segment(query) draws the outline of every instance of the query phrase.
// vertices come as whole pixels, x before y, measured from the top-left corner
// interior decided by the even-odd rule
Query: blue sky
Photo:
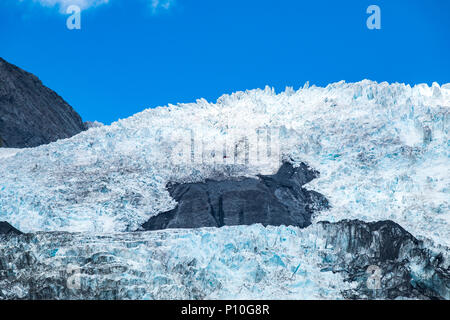
[[[412,84],[437,82],[441,84],[450,82],[450,1],[446,0],[354,0],[332,1],[270,0],[93,0],[0,0],[0,56],[34,74],[71,104],[85,120],[97,120],[108,124],[118,119],[127,117],[146,108],[180,102],[192,102],[199,98],[215,101],[221,94],[273,85],[278,92],[289,86],[299,89],[307,80],[312,84],[324,86],[331,82],[343,80],[352,82],[364,79]],[[67,30],[65,6],[71,3],[82,3],[81,30]],[[368,30],[366,8],[374,3],[381,8],[381,30]]]

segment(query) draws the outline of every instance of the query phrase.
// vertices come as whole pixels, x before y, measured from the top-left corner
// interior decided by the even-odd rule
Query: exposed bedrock
[[[71,137],[86,129],[81,118],[75,110],[55,92],[45,86],[37,77],[6,61],[0,57],[0,147],[17,148],[35,147],[43,144],[47,144],[54,141]]]
[[[13,227],[8,223],[3,221],[0,221],[0,236],[2,236],[19,235],[23,233]]]
[[[369,223],[356,220],[344,220],[336,223],[320,222],[312,227],[325,241],[325,248],[330,249],[321,251],[324,270],[330,270],[343,273],[348,281],[356,281],[358,285],[357,289],[344,292],[344,296],[348,298],[372,298],[394,299],[399,297],[410,298],[450,299],[450,271],[448,257],[448,248],[442,248],[443,252],[439,253],[434,253],[424,247],[423,242],[418,240],[399,225],[391,221],[382,221]]]
[[[317,177],[318,173],[302,163],[299,167],[294,168],[292,164],[285,162],[276,174],[264,176],[262,175],[257,178],[240,178],[233,180],[218,181],[210,180],[200,183],[176,184],[169,184],[167,187],[170,194],[178,203],[175,209],[160,214],[151,218],[142,226],[144,230],[156,230],[170,228],[184,228],[217,227],[237,225],[248,225],[259,223],[265,225],[289,225],[305,227],[311,224],[311,216],[314,211],[328,208],[328,201],[324,196],[316,192],[307,190],[302,186]]]

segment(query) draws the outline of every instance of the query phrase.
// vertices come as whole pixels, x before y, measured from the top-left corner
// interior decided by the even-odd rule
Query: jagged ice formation
[[[306,86],[298,91],[288,89],[279,95],[269,88],[226,95],[213,104],[201,99],[194,103],[147,110],[108,126],[95,127],[73,137],[35,148],[0,152],[0,221],[6,221],[19,230],[33,233],[23,234],[4,222],[0,226],[0,299],[66,299],[281,298],[304,299],[369,298],[428,298],[449,299],[449,246],[450,242],[448,125],[450,100],[450,84],[412,87],[399,84],[376,83],[366,80],[358,83],[339,82],[323,88]],[[321,175],[300,185],[305,194],[320,194],[329,200],[330,209],[314,213],[313,224],[306,228],[261,225],[122,233],[139,229],[143,223],[177,208],[176,197],[172,198],[165,186],[210,186],[211,181],[220,188],[231,181],[266,181],[260,177],[273,179],[283,160],[288,160],[298,170],[306,164]],[[371,290],[367,282],[372,268],[379,268],[381,290]],[[272,192],[276,197],[293,195],[283,189],[290,180],[276,179]],[[75,289],[67,282],[75,273],[81,275]]]

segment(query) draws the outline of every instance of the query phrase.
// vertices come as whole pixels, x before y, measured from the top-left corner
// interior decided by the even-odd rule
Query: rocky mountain
[[[37,77],[6,61],[0,57],[0,147],[17,148],[34,147],[61,139],[68,138],[86,129],[80,117],[73,108],[56,93],[45,86]]]

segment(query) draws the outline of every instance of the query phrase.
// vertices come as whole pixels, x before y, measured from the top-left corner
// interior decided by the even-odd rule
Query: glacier
[[[318,223],[303,229],[297,227],[252,225],[248,226],[227,226],[220,228],[168,229],[160,231],[96,234],[56,232],[0,236],[0,300],[5,299],[431,299],[450,299],[450,287],[449,250],[444,248],[437,254],[425,248],[425,245],[395,223],[387,221],[368,224],[357,220],[346,220],[338,223]],[[379,270],[380,287],[372,287],[370,271],[374,268]]]
[[[21,149],[15,148],[0,148],[0,159],[3,159],[14,156],[16,154],[21,151]]]
[[[433,240],[437,245],[450,246],[449,188],[450,184],[448,126],[450,99],[450,84],[415,85],[379,83],[365,80],[357,83],[337,82],[324,87],[306,86],[296,91],[290,88],[278,94],[270,87],[221,96],[214,104],[201,99],[196,102],[149,109],[107,126],[92,128],[73,137],[35,148],[25,149],[0,161],[0,217],[22,231],[119,232],[135,230],[152,216],[173,209],[176,204],[165,188],[167,182],[197,182],[219,177],[255,176],[259,174],[273,174],[279,167],[278,157],[290,157],[296,163],[305,162],[321,173],[321,177],[309,183],[307,187],[327,196],[332,208],[315,216],[315,221],[326,220],[357,219],[372,221],[389,219],[398,223],[417,237]],[[228,137],[233,141],[256,141],[259,130],[274,130],[272,145],[278,138],[279,153],[273,151],[268,161],[243,161],[225,165],[229,157],[221,156]],[[196,140],[189,157],[177,157],[196,136]],[[234,160],[245,157],[243,148],[234,148]]]
[[[29,149],[0,149],[0,221],[6,221],[25,235],[3,223],[4,235],[0,234],[0,299],[381,299],[450,299],[450,223],[449,201],[450,173],[448,129],[450,100],[450,84],[408,85],[365,80],[357,83],[337,82],[324,87],[306,86],[296,91],[289,87],[279,94],[269,87],[221,96],[214,104],[201,98],[197,102],[149,109],[107,126],[94,126],[71,138]],[[295,167],[307,166],[321,174],[302,187],[322,195],[330,202],[326,210],[316,211],[309,227],[252,225],[136,232],[149,219],[174,209],[178,205],[167,189],[168,184],[191,184],[247,178],[257,179],[275,174],[286,159]],[[369,271],[380,271],[382,290],[369,289]]]
[[[189,230],[168,230],[152,232],[93,235],[56,233],[38,233],[28,242],[15,238],[1,246],[3,254],[12,253],[9,259],[9,277],[5,277],[0,270],[0,299],[47,299],[51,298],[76,299],[278,299],[282,297],[293,299],[342,299],[341,290],[355,287],[353,283],[344,283],[342,276],[331,272],[321,272],[318,265],[322,258],[310,247],[315,242],[307,237],[299,237],[299,229],[291,227],[264,227],[259,224],[247,227],[204,228]],[[65,283],[72,277],[79,277],[73,288]]]

